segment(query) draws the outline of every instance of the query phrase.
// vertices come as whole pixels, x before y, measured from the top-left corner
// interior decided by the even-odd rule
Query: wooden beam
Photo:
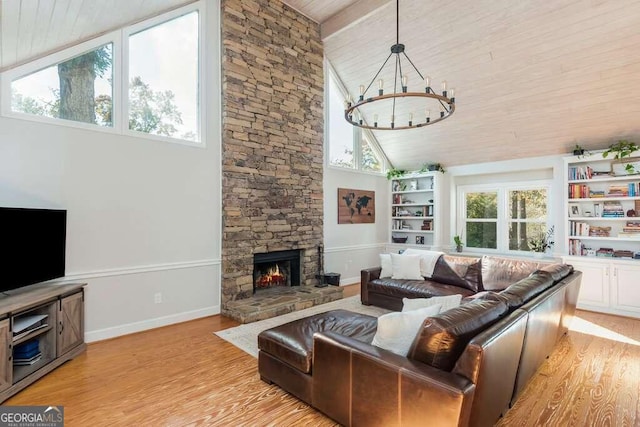
[[[359,0],[340,11],[321,23],[321,39],[324,41],[333,36],[367,18],[372,14],[376,13],[381,9],[393,3],[391,0]]]

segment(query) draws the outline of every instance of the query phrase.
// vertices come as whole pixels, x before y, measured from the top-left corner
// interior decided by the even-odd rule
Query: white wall
[[[379,254],[384,251],[384,247],[387,240],[390,223],[390,205],[389,184],[385,176],[369,174],[329,167],[325,167],[323,180],[324,186],[324,218],[325,272],[341,273],[341,285],[355,283],[359,283],[361,269],[379,265]],[[375,191],[376,214],[374,224],[337,224],[338,207],[337,200],[337,188],[348,188]]]
[[[217,7],[207,9],[209,33],[206,46],[209,90],[207,94],[207,129],[206,148],[198,148],[140,138],[0,117],[0,206],[62,208],[68,210],[66,270],[68,280],[86,281],[86,337],[89,342],[220,312],[220,153],[219,68]],[[162,304],[153,303],[155,293],[162,293]]]

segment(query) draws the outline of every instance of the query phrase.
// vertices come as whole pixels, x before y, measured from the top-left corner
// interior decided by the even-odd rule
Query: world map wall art
[[[375,223],[375,191],[338,188],[338,224],[352,224]]]

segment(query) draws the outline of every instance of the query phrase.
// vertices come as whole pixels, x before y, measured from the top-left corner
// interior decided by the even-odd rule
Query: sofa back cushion
[[[482,284],[483,290],[499,291],[505,289],[510,285],[528,276],[533,272],[550,264],[547,262],[540,262],[525,260],[497,257],[484,255],[481,261],[481,268]]]
[[[574,269],[572,265],[566,264],[555,263],[553,264],[543,266],[540,270],[550,273],[553,279],[554,283],[556,283],[572,273]]]
[[[477,292],[481,289],[481,265],[480,258],[467,257],[447,255],[443,255],[436,262],[432,277],[436,281],[465,288]]]
[[[511,285],[506,289],[500,292],[499,295],[504,298],[508,305],[510,310],[513,310],[521,306],[553,285],[554,281],[552,276],[549,272],[543,271],[536,271],[529,276]]]
[[[407,357],[450,372],[459,357],[470,340],[479,333],[497,321],[509,311],[507,305],[501,301],[485,301],[481,300],[467,303],[434,316],[425,319],[409,350]]]

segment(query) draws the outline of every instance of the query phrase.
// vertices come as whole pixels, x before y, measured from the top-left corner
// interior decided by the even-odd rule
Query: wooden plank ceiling
[[[443,79],[456,89],[456,112],[447,120],[424,128],[402,131],[376,131],[375,136],[395,167],[414,169],[426,162],[440,162],[446,166],[566,153],[577,143],[589,149],[602,148],[624,137],[640,142],[640,7],[640,2],[628,0],[608,1],[578,0],[561,0],[549,2],[529,1],[461,0],[453,2],[437,2],[433,0],[400,0],[400,42],[406,44],[406,52],[422,73],[431,75],[438,90]],[[368,84],[394,44],[396,23],[395,0],[337,32],[324,30],[340,15],[343,22],[354,6],[322,20],[325,54],[352,95],[357,97],[359,84]],[[388,120],[388,109],[378,111],[381,120]],[[385,82],[392,82],[391,72],[383,76]],[[408,85],[417,84],[417,76]],[[303,2],[316,5],[320,1]]]
[[[194,0],[112,0],[108,1],[100,0],[1,0],[0,5],[0,70],[4,70],[33,59],[95,37],[126,25],[134,23],[191,2]]]
[[[434,126],[404,131],[376,131],[375,136],[395,167],[414,169],[427,162],[439,162],[446,166],[542,155],[566,153],[577,143],[589,149],[605,147],[623,137],[640,142],[640,55],[640,2],[633,0],[599,1],[590,0],[524,1],[466,0],[439,3],[434,0],[400,0],[400,42],[406,44],[406,52],[421,72],[432,76],[436,89],[444,78],[456,91],[456,113],[450,118]],[[186,0],[1,0],[0,5],[0,70],[4,69],[192,1]],[[357,96],[359,85],[368,83],[382,63],[395,39],[396,17],[394,0],[283,0],[290,6],[320,23],[326,55],[353,96]],[[417,77],[410,75],[409,90],[420,90]],[[382,75],[388,91],[392,80],[392,71]],[[378,112],[381,121],[388,120],[389,112],[386,108]],[[397,121],[406,120],[408,112],[397,112]],[[416,119],[422,115],[423,106],[413,108]],[[367,119],[372,122],[373,110]]]

